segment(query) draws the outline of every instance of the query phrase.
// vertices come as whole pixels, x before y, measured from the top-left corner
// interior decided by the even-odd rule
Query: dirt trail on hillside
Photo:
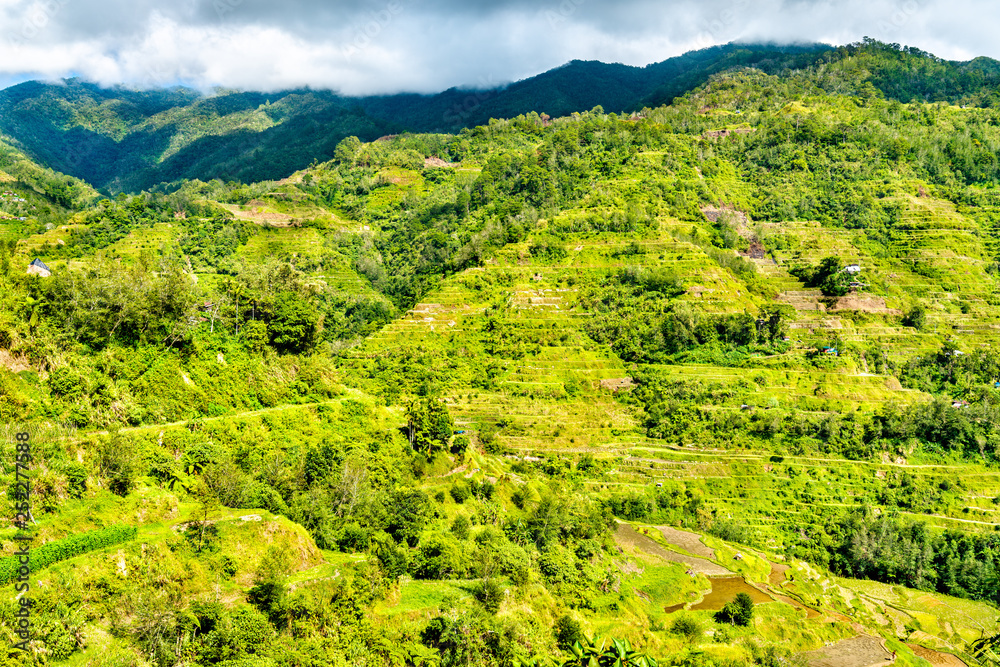
[[[645,553],[659,557],[667,561],[681,563],[687,565],[693,572],[711,576],[728,575],[733,573],[723,567],[705,559],[681,554],[668,550],[650,538],[636,531],[631,525],[620,523],[617,527],[615,538],[618,543],[640,550]]]

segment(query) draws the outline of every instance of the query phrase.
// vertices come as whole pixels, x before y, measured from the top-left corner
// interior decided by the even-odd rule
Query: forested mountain
[[[437,95],[396,95],[346,99],[328,91],[287,91],[269,94],[219,91],[209,98],[187,89],[142,91],[109,89],[74,80],[59,84],[25,83],[0,91],[0,130],[15,138],[23,149],[43,163],[90,182],[106,192],[133,191],[185,178],[254,180],[277,179],[314,161],[331,159],[336,143],[351,134],[367,140],[402,131],[453,131],[532,111],[560,116],[601,106],[610,111],[637,110],[647,103],[661,104],[703,82],[709,74],[741,63],[788,67],[808,61],[829,47],[783,47],[752,45],[730,45],[702,50],[642,68],[575,60],[560,68],[508,86],[477,89],[451,89]]]
[[[869,42],[849,47],[749,45],[733,44],[700,50],[644,67],[576,61],[529,79],[501,87],[448,91],[435,95],[404,94],[355,98],[343,97],[329,91],[306,90],[265,93],[219,91],[209,98],[185,89],[143,91],[106,89],[77,80],[57,84],[26,83],[0,91],[0,130],[16,140],[22,149],[46,165],[87,181],[106,192],[133,192],[162,183],[194,178],[251,181],[277,179],[316,160],[329,160],[338,141],[351,135],[367,140],[401,132],[449,132],[531,112],[562,116],[600,106],[608,112],[631,112],[664,104],[705,82],[710,75],[736,67],[751,66],[773,75],[818,66],[824,74],[819,84],[833,93],[863,92],[867,83],[891,99],[953,102],[984,106],[995,104],[1000,75],[997,62],[982,57],[968,63],[945,62],[921,51]]]
[[[692,87],[668,103],[621,115],[597,108],[547,118],[533,111],[448,133],[401,133],[370,141],[351,135],[330,147],[330,158],[265,181],[188,180],[110,199],[8,147],[0,154],[0,413],[5,461],[31,450],[31,522],[1,527],[0,584],[18,579],[20,537],[30,542],[31,652],[0,651],[0,664],[189,666],[670,665],[681,667],[880,664],[997,666],[1000,626],[1000,114],[994,105],[991,62],[947,63],[915,50],[869,42],[833,50],[722,50],[684,70]],[[344,128],[377,117],[318,94],[193,96],[187,91],[109,94],[77,82],[63,90],[36,88],[17,105],[41,99],[97,146],[125,146],[135,127],[188,127],[194,134],[231,115],[264,125],[299,105],[333,105]],[[613,66],[576,63],[545,76],[553,90],[581,74],[612,77]],[[669,89],[614,74],[614,95],[671,96]],[[4,466],[0,514],[21,511],[14,466]],[[20,602],[0,599],[0,636],[12,647]],[[259,135],[314,123],[317,116],[293,115]],[[565,91],[566,104],[592,100]]]

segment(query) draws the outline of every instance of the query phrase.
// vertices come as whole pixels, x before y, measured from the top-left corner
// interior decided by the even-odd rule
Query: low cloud
[[[259,90],[275,90],[306,86],[333,89],[352,95],[403,91],[432,92],[456,85],[493,85],[530,76],[576,58],[645,65],[694,49],[734,41],[820,42],[847,43],[865,36],[916,46],[950,59],[966,59],[979,55],[1000,56],[994,37],[1000,19],[992,6],[983,1],[947,2],[940,0],[863,1],[721,0],[628,0],[612,3],[595,0],[488,1],[446,0],[351,0],[340,2],[309,0],[181,0],[171,3],[147,0],[0,0],[0,84],[33,78],[54,79],[75,75],[101,83],[151,87],[182,83],[205,89],[217,86]]]

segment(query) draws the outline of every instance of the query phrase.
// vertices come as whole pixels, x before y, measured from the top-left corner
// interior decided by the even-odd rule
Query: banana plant
[[[599,648],[596,643],[596,639],[583,638],[575,642],[569,650],[573,657],[562,664],[562,667],[658,667],[657,661],[651,657],[634,650],[626,639],[612,639],[610,646],[606,646],[606,641],[602,641]]]

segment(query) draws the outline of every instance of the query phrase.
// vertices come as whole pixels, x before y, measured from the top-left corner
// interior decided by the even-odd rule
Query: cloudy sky
[[[912,45],[950,59],[967,59],[981,54],[1000,58],[1000,15],[994,3],[983,0],[848,0],[844,2],[809,0],[498,0],[17,0],[0,0],[0,88],[24,80],[78,76],[101,83],[150,87],[182,83],[205,89],[217,86],[267,91],[302,86],[336,89],[348,95],[405,91],[431,92],[457,85],[487,87],[531,76],[576,58],[644,65],[702,47],[734,41],[757,41],[849,43],[867,35],[886,41]]]

